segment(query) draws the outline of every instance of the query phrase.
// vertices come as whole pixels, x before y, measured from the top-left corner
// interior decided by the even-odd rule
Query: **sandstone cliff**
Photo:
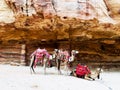
[[[29,62],[29,56],[33,50],[34,50],[38,47],[47,48],[50,53],[54,48],[56,48],[75,49],[79,51],[79,53],[77,56],[77,60],[76,62],[90,63],[95,65],[101,63],[105,65],[112,65],[119,66],[120,64],[120,27],[119,22],[120,20],[119,15],[120,17],[119,9],[120,9],[119,5],[119,0],[108,0],[108,2],[110,10],[110,15],[113,19],[117,21],[117,24],[107,23],[100,23],[99,19],[91,18],[93,19],[85,20],[68,17],[62,17],[54,15],[54,17],[52,14],[52,19],[50,15],[44,17],[44,15],[40,13],[34,14],[32,16],[20,15],[13,16],[13,11],[7,6],[3,0],[0,1],[1,2],[2,2],[0,6],[1,6],[0,11],[1,12],[0,17],[1,24],[0,33],[0,48],[1,47],[8,48],[6,47],[15,45],[16,47],[12,47],[14,51],[17,46],[19,47],[19,45],[24,44],[26,45],[26,58],[24,59],[28,60],[28,64]],[[1,62],[6,54],[3,53],[4,49],[0,50],[0,56]],[[21,52],[18,52],[19,54],[16,59],[21,56]],[[9,48],[6,52],[10,52]],[[10,12],[10,15],[8,15],[8,12]],[[4,58],[4,60],[9,60],[7,59]],[[3,16],[7,16],[7,20],[6,17]]]

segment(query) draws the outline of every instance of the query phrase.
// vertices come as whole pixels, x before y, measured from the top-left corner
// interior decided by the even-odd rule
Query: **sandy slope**
[[[29,67],[21,66],[14,66],[4,65],[0,65],[0,89],[3,90],[119,90],[120,86],[119,87],[120,79],[120,72],[112,72],[102,73],[101,75],[101,79],[103,80],[90,81],[74,77],[70,76],[67,76],[63,71],[64,75],[57,75],[57,70],[55,68],[51,68],[47,69],[47,75],[44,75],[43,73],[43,69],[40,67],[36,69],[37,74],[33,74],[31,75],[29,71]]]

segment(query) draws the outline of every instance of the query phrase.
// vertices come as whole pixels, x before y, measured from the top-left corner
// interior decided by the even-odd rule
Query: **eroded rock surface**
[[[26,15],[31,13],[26,13],[25,10],[25,6],[22,8],[24,9],[22,14],[16,15],[19,13],[15,14],[5,3],[4,0],[1,0],[0,11],[1,12],[0,17],[1,26],[0,27],[0,48],[2,48],[0,52],[0,61],[8,61],[8,56],[6,60],[6,54],[3,53],[6,51],[2,50],[6,48],[9,46],[16,46],[16,48],[22,44],[25,44],[27,48],[26,49],[26,60],[29,64],[29,56],[37,47],[46,48],[51,52],[54,48],[75,49],[79,51],[79,53],[77,56],[77,61],[75,62],[91,63],[98,65],[101,63],[105,65],[113,65],[120,66],[120,24],[118,23],[114,24],[110,22],[111,23],[102,23],[101,24],[100,19],[94,18],[88,20],[84,20],[77,18],[66,17],[66,16],[61,17],[54,14],[44,14],[40,12],[42,11],[35,12],[31,15],[28,16]],[[109,0],[108,2],[111,12],[110,17],[109,15],[110,20],[115,20],[119,23],[119,4],[117,0]],[[74,0],[67,0],[66,1],[67,2],[72,1],[70,2],[74,2]],[[7,52],[11,52],[8,48]],[[102,21],[107,20],[105,19],[101,19]],[[53,9],[54,7],[49,6]],[[35,10],[32,8],[33,12]],[[65,1],[66,0],[64,0],[61,1]],[[16,61],[19,62],[19,61],[20,60]]]

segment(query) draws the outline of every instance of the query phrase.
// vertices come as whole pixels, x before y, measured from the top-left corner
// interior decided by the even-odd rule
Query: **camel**
[[[53,56],[52,54],[52,59],[55,59],[56,64],[58,72],[58,74],[61,74],[61,65],[63,61],[64,63],[64,70],[65,68],[68,72],[69,68],[68,65],[69,63],[74,61],[75,55],[77,52],[74,50],[71,51],[71,57],[69,54],[67,50],[63,51],[61,50],[55,49]],[[42,49],[38,48],[38,49],[34,51],[31,55],[30,66],[31,73],[34,72],[35,73],[34,67],[35,68],[38,61],[42,61],[43,63],[44,70],[44,74],[46,74],[47,61],[48,63],[51,58],[47,51],[44,49]]]
[[[44,74],[46,74],[46,71],[47,63],[49,60],[50,55],[49,54],[47,51],[48,50],[38,48],[38,49],[34,51],[31,55],[30,66],[30,70],[32,74],[32,72],[35,73],[34,67],[35,69],[36,67],[36,63],[37,65],[38,61],[41,61],[43,64],[44,70]]]
[[[86,65],[81,68],[79,68],[79,73],[77,73],[77,68],[73,70],[70,74],[71,76],[75,76],[76,77],[82,78],[87,80],[95,80],[97,78],[100,79],[101,68],[99,68],[95,71],[94,72],[92,71],[92,73],[88,67],[86,68]],[[85,69],[86,71],[84,71]],[[85,68],[86,68],[86,69]],[[79,75],[78,75],[79,74]]]
[[[75,57],[76,52],[77,53],[79,53],[74,50],[71,51],[71,57],[66,49],[65,51],[64,49],[64,52],[61,48],[60,50],[56,49],[55,49],[54,53],[53,57],[54,56],[57,66],[58,74],[61,74],[61,65],[63,61],[64,63],[64,68],[68,73],[69,68],[68,64],[71,62],[73,62]]]

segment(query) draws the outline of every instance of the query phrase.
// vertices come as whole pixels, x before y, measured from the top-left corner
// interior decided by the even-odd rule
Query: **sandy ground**
[[[0,65],[0,89],[3,90],[120,90],[120,72],[118,71],[107,72],[103,71],[101,74],[101,78],[100,80],[96,79],[95,81],[90,81],[78,78],[72,76],[68,76],[65,71],[62,71],[63,75],[58,75],[55,67],[47,69],[47,74],[45,75],[44,76],[43,69],[44,68],[40,67],[36,68],[36,74],[31,74],[28,66],[16,66],[4,65]]]

